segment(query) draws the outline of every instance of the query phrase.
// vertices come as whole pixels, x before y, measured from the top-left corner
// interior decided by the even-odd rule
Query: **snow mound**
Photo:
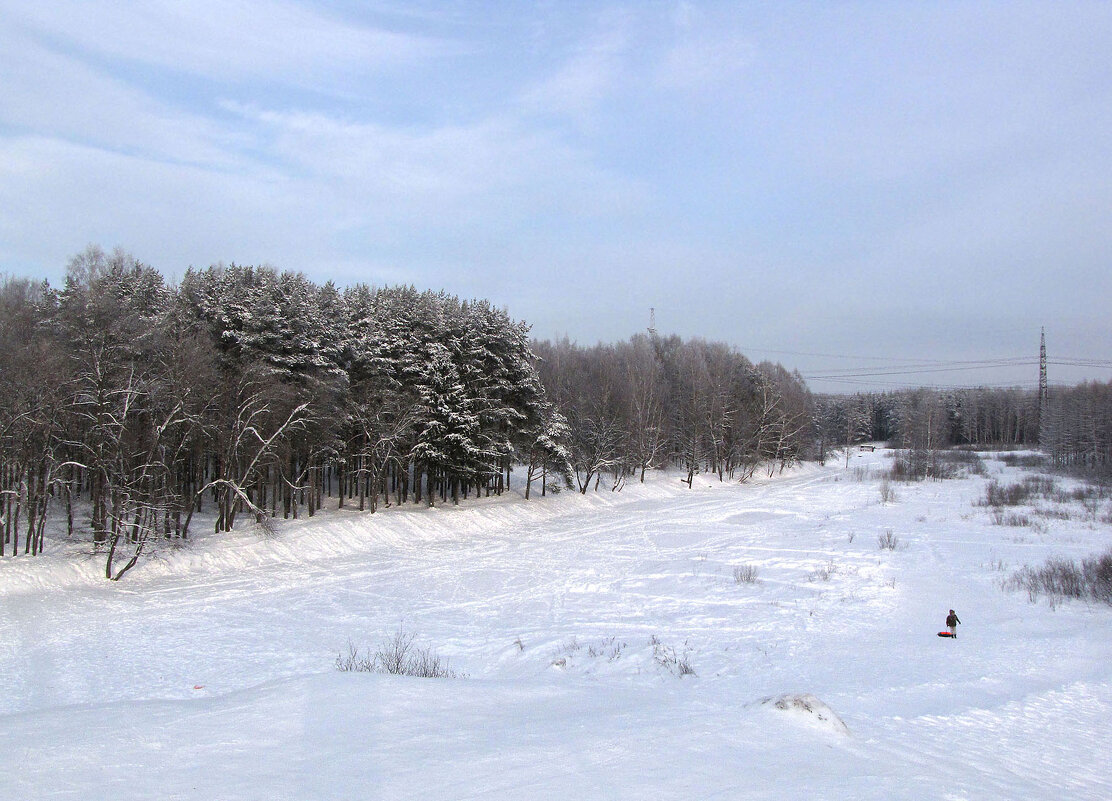
[[[841,719],[825,702],[810,693],[790,693],[762,699],[761,705],[789,714],[794,719],[838,734],[849,735],[849,729]]]

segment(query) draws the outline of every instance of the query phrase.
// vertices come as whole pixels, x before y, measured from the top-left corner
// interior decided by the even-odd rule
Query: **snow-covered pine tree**
[[[490,454],[481,448],[479,419],[447,346],[434,341],[427,346],[428,356],[421,382],[417,387],[421,416],[417,426],[416,441],[413,451],[414,463],[426,479],[426,488],[429,505],[433,503],[434,493],[439,491],[443,500],[450,496],[454,502],[458,502],[461,484],[472,481],[486,467]]]

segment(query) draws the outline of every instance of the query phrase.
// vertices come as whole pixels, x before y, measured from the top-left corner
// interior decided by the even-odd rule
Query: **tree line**
[[[646,470],[668,464],[682,466],[689,487],[697,473],[713,473],[720,479],[748,479],[760,466],[776,471],[810,455],[812,428],[811,396],[801,377],[767,361],[756,365],[731,346],[694,339],[685,341],[676,336],[636,335],[623,343],[582,347],[566,340],[534,343],[541,377],[551,399],[568,425],[566,443],[578,490],[598,489],[605,478],[608,488],[617,490],[631,476],[643,481]]]
[[[71,261],[63,287],[9,278],[0,287],[0,554],[41,552],[48,511],[58,510],[70,537],[85,536],[106,556],[105,575],[118,580],[155,541],[187,539],[195,513],[212,512],[216,531],[230,530],[243,515],[265,526],[271,518],[314,514],[327,497],[373,512],[380,504],[432,503],[505,490],[512,465],[524,463],[558,477],[568,475],[563,420],[541,385],[526,326],[489,304],[406,287],[389,288],[317,286],[300,273],[234,265],[189,271],[171,287],[156,270],[119,251],[108,255],[94,246]]]
[[[891,392],[817,396],[815,400],[815,433],[820,455],[827,448],[867,441],[882,441],[906,451],[914,473],[923,478],[936,467],[935,456],[947,448],[1027,448],[1045,451],[1054,466],[1106,479],[1112,471],[1112,382],[1088,382],[1072,387],[1053,387],[1042,404],[1037,391],[1017,388],[909,389]]]
[[[1040,442],[1042,448],[1057,466],[1098,476],[1104,479],[1112,478],[1112,381],[1103,383],[1094,381],[1067,388],[1056,388],[1051,391],[1041,419]]]
[[[1112,383],[1056,389],[1042,407],[1036,393],[1017,389],[928,390],[812,396],[801,376],[771,362],[753,363],[731,345],[643,333],[621,343],[584,347],[568,341],[531,341],[528,326],[485,302],[405,287],[317,285],[300,273],[235,264],[190,270],[174,285],[127,253],[91,247],[71,260],[62,287],[16,278],[0,280],[0,556],[42,552],[48,517],[105,556],[105,576],[120,579],[155,542],[186,540],[199,512],[220,532],[245,519],[266,529],[274,518],[312,515],[327,502],[373,512],[382,505],[429,504],[506,491],[515,468],[523,471],[524,497],[556,489],[615,490],[660,466],[679,466],[689,487],[700,472],[739,481],[865,441],[887,441],[905,450],[919,475],[931,475],[933,454],[951,446],[1043,446],[1060,466],[1108,472],[1112,463]]]
[[[514,467],[523,470],[524,495],[567,487],[620,489],[623,481],[668,464],[683,465],[689,486],[699,471],[744,480],[762,464],[781,469],[808,454],[812,426],[809,393],[800,377],[770,363],[755,364],[729,346],[675,337],[637,336],[623,344],[585,348],[567,342],[530,342],[528,326],[488,303],[405,287],[316,285],[300,273],[235,264],[188,270],[176,286],[122,250],[109,254],[94,246],[71,260],[62,287],[12,277],[0,285],[0,555],[41,553],[49,515],[61,520],[69,538],[86,538],[105,558],[105,576],[118,580],[155,542],[187,540],[196,514],[205,512],[219,533],[245,518],[266,528],[273,518],[314,514],[328,499],[373,513],[380,505],[444,502],[507,489]]]

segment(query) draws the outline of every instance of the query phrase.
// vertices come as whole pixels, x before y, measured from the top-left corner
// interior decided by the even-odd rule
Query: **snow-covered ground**
[[[1053,607],[999,587],[1012,570],[1052,555],[1083,558],[1112,546],[1112,527],[1076,506],[1070,520],[1033,516],[1035,526],[994,526],[991,510],[975,505],[990,478],[1018,482],[1021,472],[987,456],[985,477],[890,486],[896,497],[882,503],[879,475],[890,463],[881,451],[758,481],[741,485],[703,479],[690,490],[673,474],[584,497],[570,492],[528,502],[512,496],[432,509],[389,509],[374,515],[343,510],[283,523],[274,538],[247,531],[207,537],[143,563],[117,584],[102,580],[102,556],[75,559],[62,553],[0,561],[0,799],[579,799],[1112,799],[1112,608],[1075,602]],[[432,648],[464,678],[423,679],[336,670],[336,657],[351,647],[374,651],[401,629]],[[950,607],[963,619],[956,641],[936,637]],[[756,582],[735,579],[735,568],[756,570]],[[896,550],[878,546],[891,533]]]

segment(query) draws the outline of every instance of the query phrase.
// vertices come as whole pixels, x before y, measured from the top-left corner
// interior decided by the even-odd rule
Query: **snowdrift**
[[[759,702],[761,706],[767,707],[783,713],[790,719],[820,729],[840,735],[849,735],[849,729],[839,716],[825,703],[814,695],[807,693],[789,693],[773,697],[764,698]]]

